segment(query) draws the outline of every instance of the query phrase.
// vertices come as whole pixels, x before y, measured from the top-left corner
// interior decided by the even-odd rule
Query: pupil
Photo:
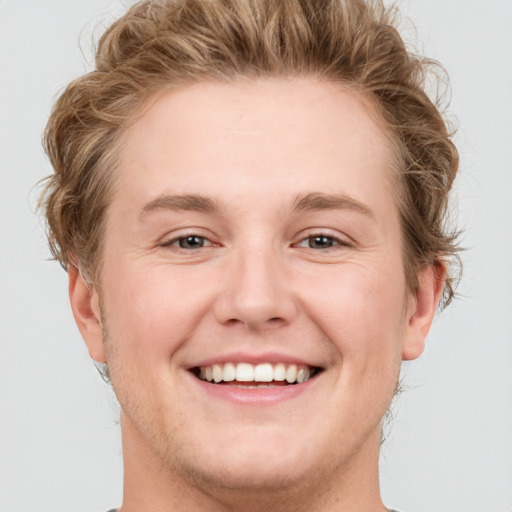
[[[181,248],[193,248],[202,247],[203,245],[203,241],[201,237],[195,236],[191,236],[181,239],[180,238],[179,244]]]
[[[309,244],[311,248],[322,248],[329,247],[333,246],[333,241],[330,237],[322,236],[316,236],[318,237],[314,237],[310,240]]]

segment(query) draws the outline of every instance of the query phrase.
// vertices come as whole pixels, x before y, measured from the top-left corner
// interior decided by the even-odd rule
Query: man
[[[407,52],[388,12],[380,3],[355,0],[178,0],[139,3],[105,33],[98,46],[96,70],[72,83],[56,103],[46,131],[46,148],[55,170],[43,197],[53,254],[68,271],[71,307],[92,359],[103,365],[120,402],[125,472],[123,511],[386,511],[379,492],[378,463],[382,419],[396,390],[401,361],[419,357],[439,301],[449,301],[453,293],[448,263],[456,251],[454,236],[444,231],[448,193],[457,170],[457,154],[441,116],[423,90],[423,63]]]

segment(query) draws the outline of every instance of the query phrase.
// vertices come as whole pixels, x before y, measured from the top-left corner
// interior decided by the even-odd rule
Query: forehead
[[[334,84],[306,78],[243,80],[232,83],[207,82],[191,84],[161,93],[154,101],[148,111],[122,134],[117,196],[134,194],[149,198],[160,193],[212,195],[216,193],[233,198],[239,196],[257,198],[261,194],[274,194],[282,199],[284,191],[292,195],[311,192],[328,192],[371,196],[371,189],[392,190],[394,178],[391,172],[393,157],[389,141],[376,112],[365,98],[353,90]]]

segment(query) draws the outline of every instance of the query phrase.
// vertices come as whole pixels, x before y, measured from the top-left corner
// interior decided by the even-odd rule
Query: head
[[[101,252],[105,213],[114,184],[119,140],[124,129],[136,120],[161,93],[184,84],[212,80],[229,83],[241,78],[310,76],[351,89],[372,105],[393,147],[397,177],[395,190],[401,218],[405,269],[409,289],[416,290],[418,270],[431,264],[452,261],[457,252],[454,233],[448,231],[447,217],[449,192],[458,168],[458,155],[442,116],[424,89],[428,70],[436,64],[409,52],[395,27],[396,11],[384,8],[380,1],[305,1],[205,2],[189,0],[141,2],[108,29],[99,42],[96,59],[96,70],[72,82],[55,104],[45,135],[45,147],[55,172],[47,181],[42,203],[48,222],[48,234],[52,253],[65,269],[70,265],[78,266],[93,283],[97,282],[101,268]],[[454,294],[451,276],[445,275],[444,303],[448,305]]]
[[[318,477],[309,484],[320,485],[325,474],[338,474],[374,456],[379,423],[395,390],[401,360],[419,356],[436,306],[443,292],[447,302],[453,293],[446,265],[456,253],[454,238],[446,229],[448,194],[457,169],[457,154],[441,115],[423,89],[427,63],[409,53],[393,24],[394,14],[380,3],[354,0],[308,1],[177,0],[138,3],[100,39],[95,71],[73,82],[57,101],[46,131],[46,147],[56,173],[48,180],[44,198],[52,251],[70,274],[70,295],[77,321],[94,359],[110,365],[113,384],[125,414],[124,429],[139,448],[146,443],[162,462],[200,485],[267,488],[303,481],[308,467]],[[250,364],[244,371],[275,372],[297,365],[305,382],[277,391],[252,393],[206,382],[225,378],[237,363]],[[302,426],[290,436],[286,421]],[[269,465],[270,451],[282,455]]]

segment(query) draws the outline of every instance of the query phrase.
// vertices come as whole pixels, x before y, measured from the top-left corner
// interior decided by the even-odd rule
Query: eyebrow
[[[355,211],[375,219],[375,216],[371,209],[362,203],[348,196],[342,195],[333,195],[321,193],[309,193],[307,194],[298,196],[295,201],[294,206],[294,211],[328,210],[337,209],[346,209]]]
[[[141,218],[153,211],[160,210],[172,210],[176,211],[181,210],[194,211],[206,213],[212,213],[218,211],[217,203],[214,200],[204,196],[193,194],[188,194],[184,195],[164,195],[160,196],[146,204],[142,209],[140,216]]]
[[[352,210],[361,213],[370,217],[375,218],[373,212],[364,204],[350,197],[343,195],[333,195],[321,193],[298,194],[293,206],[293,211],[307,211],[322,210],[345,209]],[[140,216],[141,218],[150,213],[159,210],[177,210],[194,211],[205,213],[217,213],[219,209],[216,201],[208,197],[195,194],[186,194],[184,195],[163,195],[156,198],[145,205],[142,209]]]

